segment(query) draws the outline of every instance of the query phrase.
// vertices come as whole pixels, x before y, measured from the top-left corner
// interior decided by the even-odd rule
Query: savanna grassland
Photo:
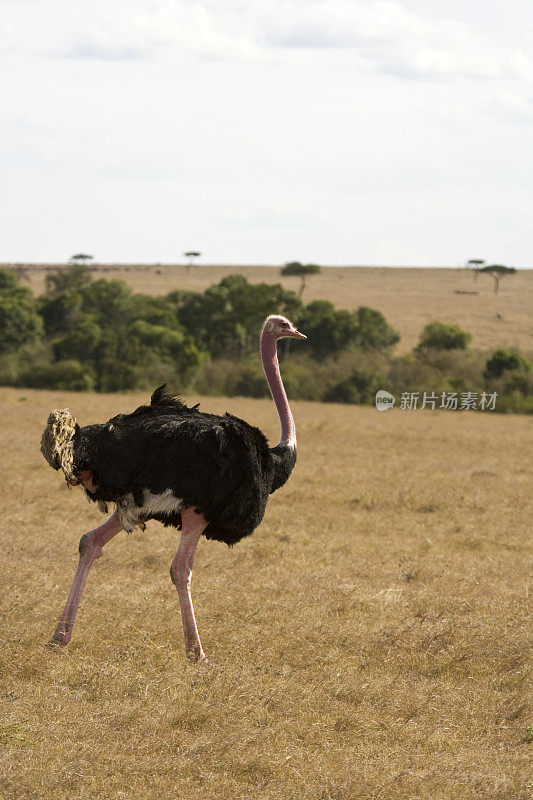
[[[366,407],[295,403],[300,459],[288,484],[271,498],[264,522],[251,538],[230,549],[216,542],[200,542],[193,575],[193,598],[208,664],[191,665],[184,658],[178,599],[167,572],[179,535],[152,521],[145,533],[121,534],[108,545],[88,580],[71,646],[59,652],[45,648],[63,606],[75,568],[79,536],[103,519],[96,509],[49,468],[39,452],[39,438],[49,409],[68,406],[83,425],[135,407],[144,395],[98,395],[2,388],[2,639],[1,643],[0,796],[12,800],[123,798],[203,800],[427,800],[525,800],[531,796],[530,767],[533,719],[528,688],[528,563],[530,555],[532,429],[528,417],[469,412],[391,411],[380,413]],[[229,410],[262,427],[274,442],[278,436],[275,408],[270,400],[208,398],[201,407],[216,411]],[[515,279],[509,279],[499,300],[504,303]]]
[[[498,347],[517,349],[527,355],[533,353],[533,329],[531,323],[533,296],[533,270],[520,270],[502,280],[498,296],[493,291],[494,281],[487,275],[479,275],[475,282],[473,273],[468,269],[365,267],[327,267],[319,274],[308,277],[303,299],[306,304],[316,299],[328,299],[338,307],[353,310],[360,306],[368,306],[383,312],[388,322],[402,335],[396,351],[402,353],[410,351],[417,343],[423,327],[433,320],[456,323],[473,334],[472,346],[477,349],[489,350]],[[280,267],[227,265],[223,266],[128,265],[100,266],[94,277],[119,278],[128,282],[135,292],[157,295],[165,294],[175,289],[203,291],[229,274],[241,273],[252,283],[281,283],[286,289],[299,290],[300,278],[292,276],[280,276]],[[42,266],[30,265],[21,272],[34,292],[39,294],[44,290],[46,271]]]

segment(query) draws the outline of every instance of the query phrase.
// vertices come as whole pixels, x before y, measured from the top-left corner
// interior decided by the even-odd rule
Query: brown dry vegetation
[[[380,414],[371,408],[295,403],[300,460],[288,484],[271,498],[266,518],[254,536],[230,550],[219,543],[201,541],[193,577],[193,593],[203,644],[212,663],[195,665],[185,663],[177,597],[167,571],[177,543],[177,533],[151,522],[146,533],[121,534],[108,546],[89,578],[71,646],[58,653],[44,647],[62,609],[74,570],[78,537],[103,519],[78,490],[68,491],[60,475],[50,470],[39,453],[39,437],[49,409],[68,405],[83,424],[135,407],[142,396],[92,395],[2,389],[2,508],[3,624],[1,645],[0,796],[20,800],[122,798],[205,800],[394,800],[398,798],[521,800],[531,797],[527,762],[533,738],[527,688],[527,571],[531,484],[531,423],[527,418],[464,412],[391,411]],[[228,407],[277,438],[275,411],[270,401],[208,399],[202,407],[218,411]]]
[[[306,303],[316,299],[328,299],[338,307],[352,309],[364,305],[380,310],[403,337],[396,350],[400,353],[409,351],[416,345],[422,329],[427,323],[436,319],[446,322],[456,322],[474,335],[473,347],[480,350],[501,347],[517,348],[525,353],[533,353],[533,332],[531,321],[533,290],[533,270],[522,270],[502,280],[498,297],[493,292],[493,282],[489,275],[480,275],[475,283],[472,272],[468,269],[364,267],[326,267],[320,274],[309,277],[303,298]],[[168,265],[103,266],[96,276],[125,279],[137,293],[164,294],[175,289],[202,291],[228,274],[241,273],[252,282],[281,283],[285,288],[297,291],[300,285],[299,277],[281,277],[279,267],[261,266],[209,266],[197,265],[190,268]],[[46,272],[42,268],[34,267],[24,272],[33,290],[38,293],[43,291]],[[479,292],[478,296],[456,292]]]

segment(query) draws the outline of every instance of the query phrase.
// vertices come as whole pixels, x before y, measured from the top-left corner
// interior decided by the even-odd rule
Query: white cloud
[[[267,44],[285,48],[316,49],[328,50],[339,49],[353,52],[365,59],[374,71],[394,73],[401,77],[444,77],[533,78],[533,64],[520,50],[494,49],[491,42],[475,34],[463,23],[445,19],[437,20],[407,11],[400,3],[387,0],[364,2],[357,0],[320,0],[312,3],[280,2],[276,13],[270,13],[262,19],[260,38]]]
[[[344,59],[356,70],[392,74],[400,78],[456,79],[465,77],[495,79],[532,79],[533,61],[518,49],[496,47],[493,41],[477,33],[464,23],[452,20],[431,18],[409,11],[397,0],[270,0],[269,4],[260,0],[227,0],[223,3],[201,0],[118,0],[111,4],[94,0],[89,7],[75,3],[47,2],[48,12],[44,17],[37,3],[33,23],[27,7],[11,6],[13,20],[6,11],[4,47],[13,50],[26,50],[71,58],[126,60],[151,58],[176,52],[218,59],[263,60],[304,59]]]

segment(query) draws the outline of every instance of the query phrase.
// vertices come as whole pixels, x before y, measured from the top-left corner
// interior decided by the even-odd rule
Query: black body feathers
[[[278,445],[271,450],[262,431],[229,414],[221,416],[200,412],[197,406],[189,408],[162,385],[153,393],[150,405],[142,405],[129,415],[121,414],[103,424],[91,425],[79,429],[74,442],[74,472],[78,475],[84,470],[91,470],[97,491],[88,494],[93,500],[114,501],[119,510],[126,497],[141,523],[153,518],[181,528],[181,516],[178,505],[174,511],[168,503],[159,508],[151,496],[181,499],[183,507],[195,506],[209,523],[203,535],[231,545],[253,532],[263,518],[269,494],[286,482],[296,461],[296,449]]]

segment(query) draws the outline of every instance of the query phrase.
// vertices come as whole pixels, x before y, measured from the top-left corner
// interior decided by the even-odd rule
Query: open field
[[[533,353],[533,270],[522,270],[502,280],[498,297],[493,292],[493,281],[490,276],[480,275],[475,283],[472,272],[464,269],[365,267],[326,267],[321,274],[308,278],[304,299],[305,303],[315,299],[328,299],[339,307],[351,309],[364,305],[380,310],[402,336],[396,352],[403,353],[416,346],[422,328],[434,319],[456,323],[473,334],[473,347],[480,350],[502,347],[518,348],[525,353]],[[95,275],[126,280],[137,293],[162,294],[178,288],[201,292],[225,276],[237,272],[243,274],[252,282],[281,282],[287,289],[298,290],[301,282],[298,277],[281,277],[279,267],[259,266],[194,266],[190,268],[168,265],[101,266]],[[34,292],[43,292],[46,272],[42,267],[34,266],[23,272]],[[461,292],[479,292],[479,294],[455,294]]]
[[[40,434],[50,408],[69,406],[82,424],[106,419],[120,410],[131,410],[145,397],[1,389],[3,625],[0,652],[0,797],[12,800],[108,799],[257,800],[525,800],[531,796],[530,765],[533,717],[528,706],[527,573],[531,510],[532,432],[529,418],[466,412],[391,411],[379,414],[372,408],[294,403],[300,458],[290,482],[271,498],[265,519],[254,535],[231,550],[215,542],[201,541],[193,575],[193,598],[208,664],[185,664],[178,600],[167,571],[177,544],[177,533],[152,522],[145,533],[121,534],[108,545],[89,578],[71,645],[60,653],[44,648],[62,609],[76,564],[78,538],[103,517],[47,466],[39,451]],[[216,411],[228,409],[258,425],[277,442],[276,410],[269,400],[209,398],[201,407]],[[505,304],[512,278],[497,301]],[[445,280],[467,280],[458,273],[449,273]]]

